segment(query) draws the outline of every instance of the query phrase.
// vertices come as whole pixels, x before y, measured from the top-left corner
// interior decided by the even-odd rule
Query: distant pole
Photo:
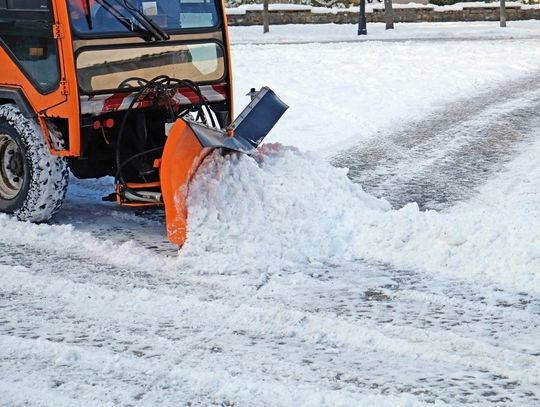
[[[393,9],[392,0],[384,0],[385,8],[385,16],[386,30],[393,29],[394,29],[394,16]]]
[[[367,26],[366,22],[365,5],[365,0],[360,0],[359,9],[358,30],[358,35],[367,35]]]
[[[507,18],[506,9],[505,0],[500,0],[500,27],[504,28],[506,25]]]
[[[269,0],[264,0],[263,5],[263,33],[268,33],[269,31]]]

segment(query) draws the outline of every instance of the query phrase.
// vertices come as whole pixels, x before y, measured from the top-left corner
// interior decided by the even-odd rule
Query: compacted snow
[[[111,180],[72,181],[67,201],[52,225],[25,224],[0,214],[0,406],[154,405],[307,405],[311,406],[536,405],[540,403],[539,317],[540,313],[540,122],[533,113],[540,108],[539,70],[540,40],[429,41],[234,46],[237,105],[251,86],[268,84],[292,107],[254,157],[214,154],[206,160],[190,186],[190,238],[180,252],[165,239],[162,211],[131,211],[100,201],[112,189]]]

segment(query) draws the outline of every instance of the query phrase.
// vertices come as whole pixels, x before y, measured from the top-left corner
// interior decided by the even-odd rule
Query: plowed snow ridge
[[[191,236],[180,258],[181,263],[193,256],[202,268],[226,273],[229,265],[225,258],[237,259],[234,267],[249,269],[280,267],[314,261],[332,261],[360,259],[391,262],[399,267],[413,268],[431,273],[437,271],[467,279],[488,279],[495,283],[520,290],[540,292],[540,259],[538,250],[540,223],[538,203],[522,199],[540,189],[540,173],[536,162],[540,149],[539,141],[518,160],[519,167],[493,181],[498,188],[493,191],[488,184],[485,195],[480,194],[472,204],[465,204],[445,213],[419,211],[417,204],[409,204],[399,210],[390,210],[390,205],[363,192],[360,185],[352,183],[346,176],[346,170],[333,168],[320,158],[276,145],[265,145],[253,158],[235,155],[210,157],[198,173],[191,189],[190,212]],[[514,212],[512,207],[519,203],[523,210]],[[478,201],[487,203],[478,206]]]

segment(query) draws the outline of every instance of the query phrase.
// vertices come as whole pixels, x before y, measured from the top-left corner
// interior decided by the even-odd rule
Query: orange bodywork
[[[21,90],[36,114],[48,145],[53,155],[79,157],[81,153],[81,134],[80,105],[72,33],[70,27],[69,11],[66,0],[52,0],[52,6],[55,18],[54,31],[58,46],[58,55],[61,73],[60,86],[54,91],[47,94],[41,94],[4,49],[0,47],[0,63],[3,67],[1,85],[6,88],[12,87]],[[63,118],[68,119],[69,131],[68,149],[60,150],[53,148],[45,121],[46,118]],[[220,10],[222,19],[223,41],[227,56],[227,76],[228,94],[230,110],[230,117],[233,117],[233,106],[232,71],[230,55],[230,48],[227,24],[226,10],[223,0],[220,0]],[[95,0],[91,0],[90,5],[94,4]]]
[[[74,38],[71,31],[69,8],[66,0],[53,0],[51,3],[54,16],[53,34],[57,43],[60,72],[60,82],[58,88],[47,94],[40,93],[4,48],[0,47],[0,62],[3,67],[0,83],[3,88],[20,90],[34,112],[50,150],[53,155],[78,158],[82,155],[81,127],[83,120],[81,116],[81,102],[77,77]],[[182,120],[177,120],[167,137],[161,160],[156,160],[159,170],[159,180],[153,183],[127,184],[128,188],[137,189],[151,188],[161,190],[166,213],[167,233],[171,242],[182,246],[187,237],[187,206],[186,199],[190,181],[197,168],[212,149],[203,148],[189,126]],[[230,120],[233,116],[233,92],[229,37],[227,27],[226,9],[223,0],[217,3],[222,23],[221,29],[222,41],[226,56],[226,73],[223,81],[226,85],[226,99]],[[67,119],[66,149],[58,149],[54,147],[49,135],[48,119]],[[117,189],[118,203],[125,206],[152,206],[149,204],[130,202],[120,198],[120,189]],[[88,13],[85,2],[81,2],[81,12]],[[91,0],[90,5],[96,2]]]

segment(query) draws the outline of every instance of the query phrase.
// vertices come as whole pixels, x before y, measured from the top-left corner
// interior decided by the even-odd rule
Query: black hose
[[[198,85],[194,82],[189,80],[172,78],[166,75],[161,75],[149,80],[137,77],[131,77],[121,82],[120,88],[132,88],[129,82],[136,81],[141,88],[135,95],[127,109],[121,123],[117,138],[115,153],[116,168],[115,181],[121,185],[124,190],[128,191],[136,196],[143,197],[127,185],[122,172],[125,166],[137,158],[163,150],[163,147],[153,148],[136,154],[128,158],[123,163],[121,160],[121,147],[127,121],[137,102],[145,93],[152,90],[156,92],[158,101],[164,97],[166,102],[171,123],[191,112],[197,112],[196,120],[200,121],[207,125],[206,117],[209,117],[212,128],[217,126],[212,114],[212,112],[203,95]],[[182,110],[176,115],[172,105],[171,97],[182,87],[186,87],[193,91],[198,98],[198,103]]]
[[[123,168],[132,161],[142,156],[163,151],[164,147],[156,147],[136,154],[130,157],[123,162],[119,168],[117,168],[116,176],[114,177],[118,178],[120,175]],[[134,191],[129,191],[132,192]]]

